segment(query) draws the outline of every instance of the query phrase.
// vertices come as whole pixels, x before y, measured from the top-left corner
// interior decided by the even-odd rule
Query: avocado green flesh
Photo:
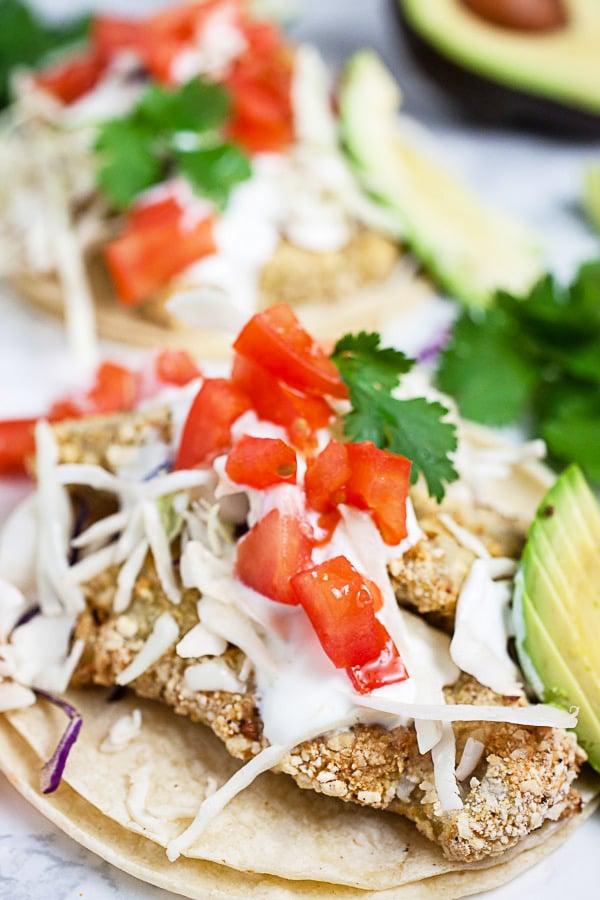
[[[589,165],[585,173],[584,178],[583,206],[590,223],[595,230],[600,234],[600,160]]]
[[[529,546],[523,558],[526,586],[530,595],[536,598],[536,607],[544,620],[566,630],[574,628],[580,633],[586,635],[590,651],[600,661],[600,631],[598,619],[598,597],[594,598],[594,593],[598,593],[600,581],[600,567],[586,547],[582,550],[580,562],[577,558],[577,549],[569,542],[564,533],[557,533],[551,541],[539,528],[531,531]],[[582,598],[591,598],[589,602],[580,602]]]
[[[473,305],[484,305],[499,287],[519,294],[526,291],[541,273],[542,267],[538,245],[524,227],[487,209],[474,194],[438,164],[417,150],[399,131],[396,116],[401,97],[399,89],[386,69],[374,54],[364,51],[355,55],[347,66],[341,88],[340,101],[342,137],[357,176],[363,187],[396,217],[398,234],[440,285],[456,298]]]
[[[410,27],[441,54],[469,70],[512,88],[523,90],[595,113],[600,113],[600,5],[594,0],[564,0],[568,22],[564,28],[540,34],[518,31],[493,25],[478,16],[459,0],[397,0]]]
[[[587,679],[589,673],[585,671],[578,678],[569,664],[564,659],[565,654],[563,646],[553,641],[535,610],[526,592],[520,598],[522,616],[526,634],[530,636],[518,645],[519,658],[525,673],[540,680],[544,686],[540,699],[548,703],[552,703],[568,709],[572,706],[578,707],[578,722],[576,732],[579,742],[588,755],[589,763],[600,772],[600,718],[596,710],[600,708],[600,695],[597,690],[591,693],[588,687],[584,690],[582,686],[582,678]]]
[[[514,610],[517,650],[523,668],[538,693],[547,701],[580,708],[576,732],[594,767],[600,770],[600,509],[580,470],[573,465],[562,474],[543,500],[529,534],[516,584]]]

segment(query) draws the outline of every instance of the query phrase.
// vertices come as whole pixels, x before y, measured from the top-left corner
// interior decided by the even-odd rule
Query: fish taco
[[[542,264],[536,240],[521,226],[489,210],[396,129],[395,110],[401,91],[375,55],[367,52],[350,61],[336,96],[328,68],[315,46],[295,46],[277,26],[254,15],[251,4],[240,0],[208,0],[180,4],[141,19],[94,16],[85,45],[38,70],[14,74],[14,102],[0,131],[0,222],[7,248],[3,265],[19,292],[49,310],[62,311],[80,344],[95,318],[101,336],[140,345],[173,342],[214,357],[226,353],[231,336],[254,311],[282,300],[296,306],[308,327],[326,338],[365,325],[381,327],[392,314],[430,297],[431,287],[415,273],[421,263],[449,293],[477,304],[485,302],[499,286],[521,292],[540,274]]]
[[[36,426],[36,493],[9,517],[0,543],[0,703],[5,711],[0,730],[0,766],[29,800],[70,835],[125,870],[188,897],[266,897],[461,897],[499,884],[543,858],[594,809],[593,795],[580,776],[586,757],[573,732],[576,710],[534,702],[510,650],[510,594],[530,519],[553,478],[539,462],[540,443],[512,444],[465,425],[401,352],[380,347],[377,334],[346,335],[328,357],[286,306],[278,305],[254,316],[238,335],[230,377],[198,379],[164,392],[131,413]]]

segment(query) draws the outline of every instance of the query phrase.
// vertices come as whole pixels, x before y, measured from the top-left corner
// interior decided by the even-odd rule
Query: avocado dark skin
[[[397,0],[390,0],[404,34],[406,45],[420,68],[450,99],[468,119],[493,126],[508,127],[535,132],[541,132],[568,139],[588,139],[600,136],[600,115],[595,115],[586,110],[501,84],[465,68],[437,51],[407,21]]]

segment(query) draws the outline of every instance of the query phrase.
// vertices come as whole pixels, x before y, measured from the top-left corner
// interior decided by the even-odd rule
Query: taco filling
[[[541,448],[483,442],[459,421],[417,377],[392,398],[408,419],[418,408],[427,454],[400,455],[392,423],[387,426],[394,450],[357,437],[358,387],[348,374],[363,342],[343,339],[330,359],[281,304],[252,318],[239,335],[230,378],[196,378],[182,388],[171,387],[130,413],[36,426],[36,493],[7,523],[0,546],[1,609],[0,707],[32,746],[44,745],[41,705],[67,690],[102,686],[150,700],[212,730],[231,756],[245,763],[217,784],[213,777],[197,785],[196,804],[153,811],[146,802],[152,776],[146,763],[128,772],[128,793],[120,799],[127,825],[166,846],[169,859],[195,852],[229,802],[267,769],[290,776],[299,787],[364,808],[401,814],[442,851],[437,866],[490,865],[540,830],[579,813],[583,803],[574,783],[585,757],[572,732],[575,712],[530,702],[509,648],[508,612],[512,580],[524,541],[527,514],[517,502],[513,518],[494,505],[494,492],[532,497],[531,515],[547,484],[548,474],[532,460]],[[115,700],[110,730],[102,736],[101,752],[118,758],[138,743],[158,773],[161,759],[144,740],[147,718],[129,700],[121,717]],[[411,366],[398,351],[379,351],[370,341],[371,368],[359,377],[369,379],[383,358],[388,366],[388,388],[399,380],[390,371]],[[75,789],[89,777],[66,764],[65,778]],[[95,699],[94,720],[103,721],[109,706]],[[65,708],[75,732],[76,710]],[[97,794],[100,809],[110,801]],[[411,485],[411,468],[421,472]]]

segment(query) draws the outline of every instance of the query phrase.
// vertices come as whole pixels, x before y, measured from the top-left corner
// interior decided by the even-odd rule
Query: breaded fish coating
[[[357,228],[347,244],[336,251],[317,252],[298,247],[284,239],[279,242],[271,258],[261,270],[259,282],[259,307],[264,308],[279,302],[285,302],[294,306],[314,302],[342,303],[362,288],[385,281],[391,273],[401,254],[398,245],[380,233],[364,228]],[[181,321],[168,310],[167,301],[174,291],[170,289],[162,291],[138,308],[140,314],[155,323],[174,330],[184,327]],[[182,278],[182,288],[187,286]]]
[[[459,757],[469,736],[484,744],[480,760],[461,786],[463,809],[442,812],[435,789],[431,754],[419,754],[414,726],[386,729],[376,725],[361,725],[329,733],[299,745],[284,758],[278,768],[302,787],[344,800],[405,815],[452,860],[473,861],[503,852],[546,821],[567,817],[580,810],[580,799],[572,785],[584,756],[573,736],[560,729],[474,722],[454,724]],[[196,606],[199,596],[195,590],[184,591],[181,604],[174,606],[164,597],[150,557],[136,583],[131,605],[125,613],[115,614],[111,609],[117,570],[108,570],[86,586],[88,609],[79,619],[75,635],[85,640],[85,650],[74,676],[73,686],[115,685],[117,676],[140,651],[158,616],[167,609],[178,623],[182,634],[198,621]],[[177,712],[209,726],[235,758],[249,759],[266,746],[251,675],[244,675],[245,657],[237,648],[229,648],[220,660],[247,686],[240,692],[190,690],[185,681],[185,669],[199,660],[179,658],[173,648],[129,685],[140,696],[166,703]],[[447,701],[509,705],[523,705],[523,699],[498,696],[465,675],[447,691]]]
[[[268,306],[278,302],[285,302],[295,305],[317,301],[340,301],[370,283],[386,280],[400,255],[398,245],[379,233],[365,228],[359,228],[346,245],[339,250],[326,252],[316,252],[298,247],[285,240],[280,242],[273,255],[262,271],[260,279],[261,306]]]
[[[153,409],[66,421],[53,425],[53,431],[58,447],[60,463],[94,464],[115,473],[135,450],[147,444],[152,445],[158,441],[169,445],[173,436],[173,426],[170,410],[164,406]]]
[[[476,557],[475,551],[461,541],[451,529],[453,524],[467,531],[482,544],[491,556],[519,559],[526,537],[519,525],[491,508],[483,506],[464,507],[446,500],[440,506],[418,489],[411,496],[419,524],[425,537],[389,566],[389,573],[399,604],[426,616],[432,623],[448,632],[452,632],[457,600],[464,582]],[[451,519],[448,524],[444,524],[444,515]]]

